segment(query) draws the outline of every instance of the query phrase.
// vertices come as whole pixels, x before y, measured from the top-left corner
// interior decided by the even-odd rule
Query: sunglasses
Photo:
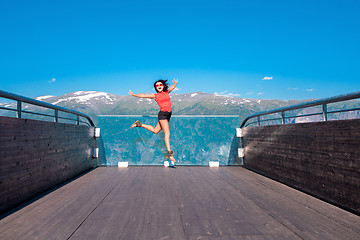
[[[156,83],[156,87],[163,86],[163,84],[161,83],[157,84]]]

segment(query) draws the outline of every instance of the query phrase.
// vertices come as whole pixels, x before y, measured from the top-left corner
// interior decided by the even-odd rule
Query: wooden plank
[[[173,187],[170,173],[173,169],[158,167],[132,167],[131,173],[125,181],[118,185],[112,192],[76,232],[71,239],[100,239],[104,240],[121,239],[186,239],[180,217],[176,198]]]
[[[319,200],[267,178],[240,167],[222,167],[218,168],[196,167],[176,167],[175,169],[159,167],[133,167],[122,169],[113,167],[109,168],[98,168],[35,201],[31,204],[0,220],[0,239],[152,239],[330,239],[358,239],[360,235],[360,217]]]
[[[128,169],[108,168],[98,168],[85,175],[48,194],[42,198],[25,207],[0,221],[0,230],[1,234],[0,239],[22,239],[26,240],[31,239],[68,239],[71,235],[92,212],[113,188],[118,184],[125,181],[129,175]]]
[[[174,176],[174,183],[179,201],[182,216],[188,239],[246,239],[301,239],[262,209],[216,175],[211,172],[208,168],[198,168],[178,168],[173,172]],[[219,168],[220,172],[223,169]]]
[[[296,190],[247,170],[240,168],[231,168],[210,169],[228,184],[245,196],[270,215],[276,219],[302,239],[357,239],[360,235],[360,217],[356,215],[346,211]]]

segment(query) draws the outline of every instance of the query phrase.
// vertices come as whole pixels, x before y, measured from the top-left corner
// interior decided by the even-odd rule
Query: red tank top
[[[169,92],[160,92],[155,94],[155,100],[158,104],[160,108],[160,111],[166,111],[170,112],[171,110],[171,106],[170,97],[168,93]]]

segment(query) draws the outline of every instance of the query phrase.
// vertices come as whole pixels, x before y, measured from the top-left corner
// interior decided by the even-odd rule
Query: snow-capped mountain
[[[133,97],[129,95],[125,96],[121,96],[103,92],[91,91],[79,91],[59,96],[40,96],[35,99],[83,112],[91,116],[96,118],[97,115],[154,115],[158,113],[159,108],[155,100],[151,99]],[[244,117],[255,112],[277,107],[281,107],[287,105],[297,103],[293,101],[269,100],[249,99],[198,92],[181,94],[172,93],[170,94],[172,105],[173,113],[177,115],[239,115]]]
[[[42,101],[49,98],[56,97],[51,95],[46,95],[44,96],[37,97],[34,99],[41,101]]]
[[[60,103],[68,104],[71,103],[90,105],[94,103],[110,104],[114,104],[118,98],[118,96],[111,94],[103,92],[91,91],[76,91],[78,92],[69,93],[59,97],[46,95],[48,96],[42,96],[35,98],[36,100],[45,101],[55,105],[60,105]]]

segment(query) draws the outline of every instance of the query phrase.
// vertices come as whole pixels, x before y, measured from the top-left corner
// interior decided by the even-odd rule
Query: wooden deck
[[[360,217],[240,167],[222,167],[218,168],[198,167],[178,167],[174,168],[154,167],[133,167],[122,169],[115,167],[98,168],[52,191],[0,220],[0,239],[72,239],[94,239],[98,240],[131,239],[326,239],[360,239]]]

